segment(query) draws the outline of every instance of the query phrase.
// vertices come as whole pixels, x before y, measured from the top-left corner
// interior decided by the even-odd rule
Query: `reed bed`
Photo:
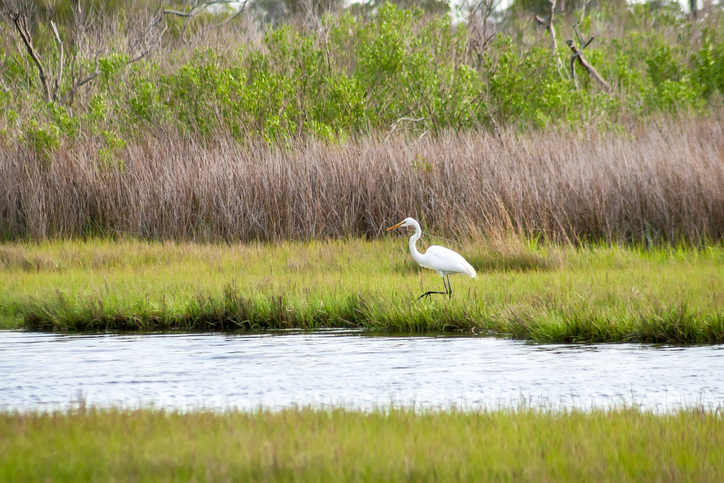
[[[4,481],[339,481],[455,481],[721,481],[724,476],[724,423],[719,412],[687,409],[663,416],[629,407],[606,410],[539,411],[534,410],[465,412],[459,410],[420,412],[410,409],[379,410],[366,413],[338,408],[325,410],[304,408],[270,411],[212,413],[205,411],[183,413],[144,409],[95,409],[82,406],[66,413],[0,413],[0,479]]]
[[[43,156],[12,149],[0,150],[0,236],[5,240],[41,240],[49,238],[128,235],[145,239],[214,241],[268,241],[381,236],[385,227],[409,215],[418,218],[429,231],[442,236],[461,237],[508,233],[566,243],[595,242],[697,244],[724,240],[724,132],[720,118],[714,116],[705,119],[653,121],[625,133],[553,131],[522,133],[450,133],[438,136],[377,138],[367,137],[339,145],[304,139],[280,148],[260,143],[240,144],[220,134],[210,143],[163,133],[123,149],[113,164],[100,158],[93,139],[66,145]]]

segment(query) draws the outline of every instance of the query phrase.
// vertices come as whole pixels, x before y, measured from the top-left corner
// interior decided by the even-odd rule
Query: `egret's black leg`
[[[440,294],[447,295],[448,293],[448,288],[446,284],[445,283],[445,278],[444,276],[442,277],[445,290],[444,292],[434,291],[430,291],[426,292],[417,298],[419,300],[424,297],[428,297],[433,294]],[[449,279],[448,282],[449,284]]]
[[[452,295],[452,290],[449,278],[449,274],[445,277],[447,277],[447,286],[448,296],[451,297]]]
[[[418,300],[424,297],[428,297],[433,294],[441,294],[446,295],[447,293],[448,292],[433,291],[430,291],[426,292],[417,298],[419,299]]]

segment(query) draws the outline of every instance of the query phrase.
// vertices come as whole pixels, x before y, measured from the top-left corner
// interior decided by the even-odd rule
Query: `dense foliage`
[[[98,59],[98,77],[74,90],[70,76],[60,78],[58,100],[49,103],[42,95],[36,67],[19,43],[11,23],[5,19],[0,55],[0,142],[10,145],[19,142],[42,154],[75,139],[95,138],[101,147],[98,159],[110,161],[131,139],[136,141],[160,128],[208,140],[221,133],[242,141],[263,136],[271,144],[305,135],[337,141],[365,133],[411,130],[419,134],[455,129],[537,128],[551,125],[595,125],[615,129],[659,112],[703,112],[720,103],[724,84],[724,16],[719,5],[693,22],[675,6],[652,4],[601,7],[572,13],[557,24],[559,66],[551,52],[547,30],[534,24],[531,13],[514,9],[482,28],[481,18],[470,15],[466,21],[452,24],[450,16],[431,16],[418,9],[403,10],[387,3],[371,15],[327,14],[311,23],[297,22],[263,30],[251,20],[240,18],[207,32],[200,21],[190,41],[180,30],[182,20],[167,15],[158,24],[169,24],[159,40],[161,46],[132,63],[134,34],[144,22],[125,19],[113,30],[97,28],[105,37]],[[578,90],[569,74],[570,51],[563,41],[574,36],[573,24],[583,37],[597,37],[585,51],[587,59],[612,86],[610,93],[599,89],[583,69],[577,66]],[[82,38],[69,22],[59,25],[67,50],[76,45],[77,55],[65,54],[66,74],[72,66],[76,75],[93,72],[94,60],[89,44],[94,23]],[[39,21],[34,30],[34,43],[47,67],[57,65],[59,50],[49,25]]]

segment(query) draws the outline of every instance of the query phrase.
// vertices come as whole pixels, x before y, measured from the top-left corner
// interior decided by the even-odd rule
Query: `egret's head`
[[[410,226],[414,226],[414,221],[413,219],[408,217],[401,222],[397,224],[386,229],[386,231],[388,231],[401,227]]]

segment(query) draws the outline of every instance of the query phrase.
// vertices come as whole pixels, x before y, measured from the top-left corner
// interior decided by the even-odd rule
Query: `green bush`
[[[593,120],[606,128],[621,129],[623,119],[642,119],[661,112],[704,112],[709,98],[724,91],[724,14],[711,12],[699,37],[678,7],[648,4],[625,6],[606,5],[588,9],[583,17],[563,17],[558,25],[559,49],[553,57],[545,29],[531,30],[529,19],[513,8],[501,25],[503,30],[482,48],[475,40],[477,34],[463,24],[452,25],[449,15],[432,16],[419,9],[402,10],[388,2],[373,14],[356,17],[348,13],[322,16],[319,29],[310,30],[286,24],[266,31],[260,43],[190,49],[174,37],[164,56],[151,56],[129,65],[129,54],[120,47],[98,59],[99,77],[76,95],[71,104],[45,103],[33,64],[20,54],[6,48],[0,53],[1,75],[8,88],[0,94],[0,128],[6,139],[24,140],[38,152],[48,152],[83,131],[95,136],[108,130],[128,141],[158,127],[209,140],[222,132],[240,140],[259,137],[272,144],[305,135],[332,141],[367,133],[400,130],[435,133],[451,129],[493,129],[500,125],[524,129],[556,125],[580,127]],[[579,88],[575,87],[568,71],[569,52],[563,43],[563,35],[571,33],[574,20],[584,33],[596,29],[603,32],[586,50],[586,57],[612,86],[610,94],[602,91],[581,67],[575,67]],[[46,27],[38,30],[38,44],[47,50],[49,63],[58,56]],[[83,73],[93,68],[92,60],[78,61]],[[61,85],[61,100],[70,85]]]
[[[692,57],[692,71],[693,79],[700,85],[705,96],[709,96],[715,92],[724,93],[724,44],[721,40],[721,32],[718,39],[715,34],[711,29],[705,29],[702,35],[702,47]]]
[[[34,120],[30,120],[24,125],[22,130],[24,134],[21,139],[34,153],[49,162],[49,154],[54,151],[60,146],[61,134],[60,128],[51,124],[40,125]]]

